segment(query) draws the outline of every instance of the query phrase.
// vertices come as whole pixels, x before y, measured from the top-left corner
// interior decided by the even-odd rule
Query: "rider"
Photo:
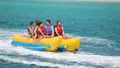
[[[55,36],[59,36],[65,39],[66,39],[70,38],[66,36],[64,34],[64,29],[62,25],[61,21],[57,21],[56,25],[54,27],[55,32]]]
[[[53,37],[54,35],[54,33],[53,26],[50,25],[51,23],[50,19],[47,19],[46,22],[45,30],[46,34],[46,37]]]
[[[46,34],[45,29],[42,22],[40,22],[38,29],[40,37],[38,38],[41,39],[44,37],[47,37],[45,36]]]
[[[35,33],[34,38],[34,39],[38,38],[39,33],[38,28],[41,21],[40,20],[36,20],[36,25],[34,29],[34,35]]]
[[[28,28],[28,35],[29,33],[28,37],[31,38],[34,36],[34,21],[32,21],[31,20],[30,25]]]

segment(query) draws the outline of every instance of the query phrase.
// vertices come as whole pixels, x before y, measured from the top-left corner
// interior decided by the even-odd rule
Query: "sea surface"
[[[61,1],[63,2],[52,1],[44,0],[46,1],[38,0],[0,0],[0,68],[120,68],[120,3],[118,2],[73,2],[75,1],[70,2],[66,1],[67,2]],[[27,27],[28,27],[31,20],[35,21],[37,19],[42,20],[45,25],[45,20],[47,19],[51,19],[52,25],[56,25],[55,24],[57,20],[61,20],[64,27],[65,31],[66,34],[72,37],[76,37],[80,38],[82,42],[80,47],[78,51],[76,53],[68,52],[53,52],[35,51],[29,50],[19,47],[13,47],[11,46],[12,36],[14,33],[25,35],[23,34],[27,34]]]

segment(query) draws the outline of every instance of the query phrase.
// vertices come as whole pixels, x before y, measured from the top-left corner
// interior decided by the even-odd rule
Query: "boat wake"
[[[8,31],[6,30],[7,31],[0,30],[1,33],[0,38],[1,36],[0,43],[0,61],[5,61],[13,63],[32,65],[39,66],[37,67],[44,66],[42,67],[46,66],[51,67],[68,68],[94,68],[98,67],[111,68],[119,68],[120,66],[120,56],[115,56],[109,55],[109,53],[105,51],[107,54],[108,55],[104,54],[99,54],[99,52],[94,52],[94,50],[92,52],[91,48],[93,49],[98,49],[98,50],[103,48],[106,47],[109,49],[111,48],[115,50],[112,45],[116,43],[111,40],[99,38],[89,37],[82,37],[78,36],[81,38],[82,42],[81,47],[80,47],[78,52],[74,53],[68,52],[61,52],[63,53],[59,52],[60,53],[56,52],[48,52],[38,51],[34,51],[22,48],[23,47],[12,47],[11,44],[12,38],[12,34],[17,33],[21,34],[26,31],[19,31],[21,32],[13,31],[9,32],[9,29]],[[100,52],[102,52],[101,50]],[[91,49],[88,49],[89,48]],[[86,50],[87,49],[89,50]]]

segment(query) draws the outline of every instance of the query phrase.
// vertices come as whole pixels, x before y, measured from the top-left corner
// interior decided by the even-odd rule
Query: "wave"
[[[72,67],[79,68],[85,68],[87,67],[81,66],[73,66],[69,65],[69,66],[66,65],[56,64],[48,62],[44,62],[34,61],[25,60],[24,58],[12,58],[5,56],[0,56],[1,61],[2,60],[5,60],[11,62],[17,63],[30,64],[34,64],[38,66],[46,66],[53,67],[66,68],[74,68]]]
[[[87,67],[81,66],[73,66],[69,65],[69,66],[66,65],[56,64],[48,62],[44,62],[34,61],[25,60],[24,58],[11,58],[7,56],[0,56],[1,61],[2,60],[5,60],[11,62],[17,63],[30,64],[34,64],[38,66],[46,66],[53,67],[66,68],[74,68],[72,67],[79,68],[85,68]],[[91,68],[90,66],[89,68]]]
[[[22,48],[18,48],[20,47],[16,48],[12,48],[10,49],[9,47],[9,50],[7,49],[5,49],[9,51],[8,53],[16,53],[20,55],[26,55],[39,56],[40,58],[49,59],[60,61],[73,62],[75,63],[75,65],[69,66],[71,68],[75,67],[76,64],[76,67],[76,68],[80,66],[77,64],[82,63],[80,64],[84,63],[84,65],[87,64],[95,65],[100,66],[107,66],[111,68],[118,67],[120,67],[120,57],[118,56],[108,56],[100,55],[90,54],[83,52],[85,53],[78,52],[80,53],[75,54],[67,52],[61,53],[47,52],[43,52],[33,51]],[[2,59],[14,62],[28,64],[34,64],[36,65],[41,64],[38,66],[44,65],[48,65],[49,63],[51,66],[56,66],[61,68],[62,67],[64,68],[65,67],[67,68],[67,66],[62,65],[60,64],[50,64],[51,62],[50,63],[46,62],[48,63],[44,62],[46,63],[43,62],[33,61],[32,62],[27,60],[17,58],[13,58],[5,57],[3,58],[3,56],[0,56],[1,60]],[[23,61],[20,61],[21,60]]]
[[[67,36],[74,37],[79,37],[82,41],[84,43],[88,43],[101,44],[105,45],[108,44],[106,45],[116,44],[111,40],[110,40],[102,38],[91,37],[85,36],[76,36],[68,34],[66,34]]]
[[[114,44],[114,42],[110,40],[101,38],[89,37],[80,37],[84,43],[89,43],[100,44],[104,44],[105,46],[105,44],[109,45]]]

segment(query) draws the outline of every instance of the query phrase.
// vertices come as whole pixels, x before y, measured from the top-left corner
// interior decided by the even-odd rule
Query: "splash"
[[[26,60],[23,58],[12,58],[5,56],[0,56],[0,60],[5,60],[11,62],[17,63],[30,64],[34,64],[38,66],[46,66],[53,67],[66,68],[74,68],[72,67],[79,68],[87,68],[83,66],[75,66],[77,65],[73,66],[69,65],[69,66],[66,65],[56,64],[49,62],[44,62],[34,61]],[[93,67],[88,67],[91,68]]]
[[[67,34],[65,35],[72,37],[77,37],[81,39],[82,41],[82,43],[87,43],[100,44],[105,45],[108,44],[106,45],[116,44],[111,40],[110,40],[102,38],[91,37],[83,36],[78,36]]]

